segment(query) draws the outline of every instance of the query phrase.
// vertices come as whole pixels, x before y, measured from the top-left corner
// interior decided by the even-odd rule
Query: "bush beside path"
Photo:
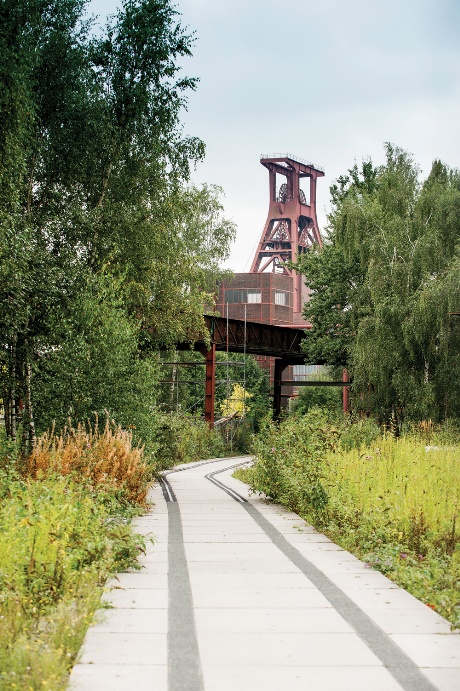
[[[389,433],[383,434],[371,420],[362,420],[353,424],[347,421],[334,424],[323,410],[315,408],[304,416],[287,418],[279,427],[269,424],[255,440],[256,462],[252,469],[238,472],[238,477],[250,483],[253,491],[262,493],[298,513],[340,545],[393,580],[450,621],[453,627],[460,627],[460,527],[458,519],[460,488],[458,432],[447,425],[427,434],[419,430],[413,430],[398,438]]]

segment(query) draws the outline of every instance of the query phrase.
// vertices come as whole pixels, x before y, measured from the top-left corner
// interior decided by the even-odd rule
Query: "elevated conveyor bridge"
[[[214,407],[216,372],[216,351],[243,353],[275,358],[274,386],[273,395],[273,417],[278,420],[281,410],[281,390],[283,385],[282,373],[289,365],[304,364],[305,360],[301,347],[301,342],[305,335],[305,329],[289,326],[274,325],[235,319],[206,315],[204,319],[206,327],[206,333],[192,345],[192,349],[201,353],[205,356],[206,374],[205,418],[212,427],[214,423]],[[177,350],[190,350],[190,343],[177,344]],[[283,382],[292,386],[293,382]],[[345,385],[341,382],[336,382],[337,385]]]

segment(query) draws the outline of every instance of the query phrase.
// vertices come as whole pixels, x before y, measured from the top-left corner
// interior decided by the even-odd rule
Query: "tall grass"
[[[458,516],[460,494],[459,447],[426,447],[424,441],[413,436],[398,438],[388,436],[379,438],[371,447],[343,452],[339,449],[327,457],[326,482],[331,501],[327,511],[332,514],[337,503],[352,507],[356,516],[363,516],[373,524],[375,533],[380,532],[380,540],[395,537],[409,548],[423,554],[434,545],[452,555],[460,536],[460,527]]]
[[[136,557],[145,546],[141,537],[132,534],[129,518],[142,510],[148,487],[148,473],[142,458],[142,449],[132,449],[130,434],[107,424],[103,431],[68,428],[63,435],[49,434],[42,438],[29,458],[21,460],[13,446],[0,438],[0,472],[2,499],[0,506],[0,689],[65,689],[68,674],[99,601],[103,586],[109,574],[137,564]]]
[[[450,620],[454,626],[460,627],[460,526],[459,521],[460,485],[460,445],[454,442],[451,431],[424,430],[398,438],[388,434],[376,434],[376,426],[369,422],[332,424],[325,413],[313,408],[306,416],[290,418],[277,427],[271,425],[255,440],[256,462],[253,468],[240,474],[257,491],[263,492],[300,514],[335,541],[390,577]],[[436,438],[450,441],[436,445]]]

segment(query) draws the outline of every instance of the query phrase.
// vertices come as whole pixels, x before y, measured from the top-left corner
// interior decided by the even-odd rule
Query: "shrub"
[[[342,421],[340,425],[340,445],[343,450],[348,451],[352,449],[359,449],[362,447],[370,446],[381,434],[381,430],[376,421],[372,418],[360,418],[356,419],[350,416],[346,416]]]
[[[143,460],[141,448],[132,448],[131,433],[107,422],[102,432],[97,428],[69,427],[59,436],[52,432],[41,437],[31,455],[24,459],[19,456],[17,445],[0,436],[0,489],[2,501],[0,507],[0,689],[65,688],[67,677],[99,601],[104,583],[111,573],[137,566],[136,556],[146,548],[143,538],[133,534],[128,519],[145,504],[150,474]]]
[[[319,405],[332,411],[340,412],[342,405],[342,391],[340,387],[317,386],[302,387],[298,396],[294,401],[290,410],[298,415],[307,413],[312,408]]]
[[[255,441],[257,460],[254,470],[254,481],[256,489],[298,511],[314,510],[322,511],[327,504],[328,496],[322,479],[324,474],[324,457],[333,444],[337,433],[335,429],[327,426],[327,420],[320,408],[312,408],[307,414],[299,417],[289,417],[278,426],[272,423],[267,423],[265,429],[261,430]]]
[[[152,422],[152,440],[150,445],[152,450],[149,461],[155,473],[177,464],[186,463],[203,459],[219,457],[225,455],[225,445],[223,439],[216,430],[211,430],[205,421],[198,417],[181,413],[155,413]]]

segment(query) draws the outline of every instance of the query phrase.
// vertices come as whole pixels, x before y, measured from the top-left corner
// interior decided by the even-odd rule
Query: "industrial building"
[[[269,201],[267,217],[249,273],[237,273],[229,280],[222,281],[215,308],[221,316],[280,326],[309,329],[310,325],[302,316],[303,305],[310,297],[302,276],[291,267],[313,245],[323,245],[318,225],[316,210],[316,180],[324,175],[324,170],[318,166],[290,154],[270,154],[261,156],[260,162],[268,171]],[[297,365],[288,374],[289,379],[302,378],[308,374],[308,365]],[[274,358],[258,358],[262,365],[270,369],[272,381],[274,374]],[[286,397],[292,395],[292,389],[285,392]]]

